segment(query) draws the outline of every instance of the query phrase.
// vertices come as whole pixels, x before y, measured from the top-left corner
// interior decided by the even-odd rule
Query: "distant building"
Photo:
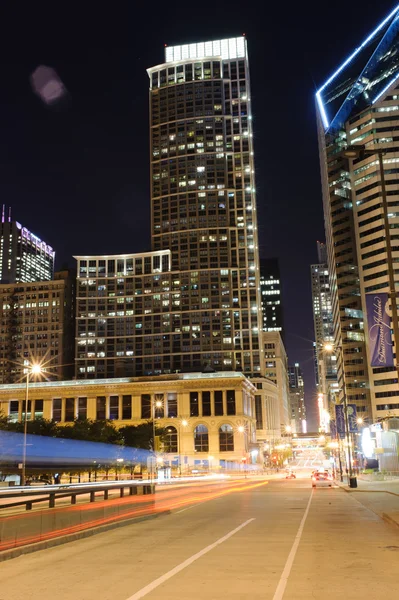
[[[323,431],[328,431],[328,419],[327,415],[330,411],[332,398],[338,391],[337,378],[337,363],[334,351],[326,351],[325,347],[327,343],[334,347],[334,330],[332,302],[326,247],[323,243],[317,241],[318,263],[311,265],[312,300],[315,338],[314,352],[315,358],[315,372],[319,403],[320,426]]]
[[[272,420],[275,424],[278,423],[279,437],[281,432],[284,432],[286,426],[291,425],[288,373],[288,361],[285,349],[280,333],[278,331],[262,332],[262,341],[264,353],[265,366],[264,364],[265,377],[273,382],[277,385],[278,403],[277,411],[278,409],[278,416],[273,417]]]
[[[260,282],[262,309],[262,329],[267,332],[272,331],[279,331],[283,337],[283,319],[281,281],[278,258],[271,258],[269,259],[260,259]]]
[[[6,216],[5,212],[5,207],[3,204],[2,213],[2,217],[0,225],[0,283],[4,283],[11,284],[20,282],[25,283],[37,281],[44,281],[53,279],[54,271],[55,252],[52,247],[40,239],[26,228],[16,221],[11,221],[11,208]]]
[[[293,432],[298,433],[306,433],[306,411],[304,393],[304,385],[302,372],[298,363],[289,367],[289,388],[291,412],[291,424]]]
[[[39,363],[43,365],[48,379],[64,379],[73,375],[74,339],[74,305],[73,294],[74,278],[66,270],[55,274],[54,281],[41,281],[30,283],[0,284],[0,321],[1,325],[0,344],[0,383],[12,383],[20,381],[24,378],[24,368],[27,363]]]

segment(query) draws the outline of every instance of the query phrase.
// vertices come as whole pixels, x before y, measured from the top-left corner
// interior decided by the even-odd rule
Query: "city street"
[[[348,493],[338,487],[312,490],[309,474],[304,472],[295,481],[276,476],[257,487],[253,487],[259,480],[242,481],[242,491],[233,491],[217,497],[201,495],[198,503],[177,508],[169,514],[0,563],[1,579],[0,596],[2,600],[82,600],[135,600],[139,598],[160,599],[242,599],[299,600],[313,598],[342,598],[349,599],[394,597],[399,591],[397,572],[399,549],[399,528],[387,524]]]

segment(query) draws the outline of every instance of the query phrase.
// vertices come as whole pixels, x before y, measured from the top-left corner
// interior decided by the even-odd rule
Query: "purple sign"
[[[371,364],[372,367],[380,367],[393,366],[392,335],[391,337],[390,317],[387,311],[388,305],[388,293],[377,293],[375,294],[366,294],[366,303]]]
[[[335,405],[336,423],[336,429],[339,436],[339,437],[343,438],[345,434],[345,418],[344,409],[343,405]]]
[[[347,404],[349,432],[351,433],[355,433],[358,431],[357,416],[357,408],[355,404]]]

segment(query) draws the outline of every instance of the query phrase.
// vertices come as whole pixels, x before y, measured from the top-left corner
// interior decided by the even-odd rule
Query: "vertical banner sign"
[[[339,437],[343,438],[345,434],[345,420],[344,409],[343,405],[336,405],[335,407],[336,421],[336,426]]]
[[[348,414],[349,433],[356,433],[358,430],[356,405],[354,404],[348,404],[347,408]]]
[[[366,304],[370,353],[371,367],[382,367],[393,366],[393,360],[392,341],[390,323],[390,317],[387,311],[388,305],[388,293],[380,293],[376,294],[366,294]]]

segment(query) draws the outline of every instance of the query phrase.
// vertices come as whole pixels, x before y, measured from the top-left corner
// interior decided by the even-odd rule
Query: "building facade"
[[[279,263],[278,258],[272,258],[268,259],[260,259],[260,282],[262,309],[262,329],[267,332],[272,331],[278,331],[283,338],[283,320],[282,297],[282,290]]]
[[[289,367],[289,389],[291,412],[291,427],[293,433],[307,433],[306,416],[306,411],[304,391],[304,383],[301,369],[298,363]]]
[[[170,271],[170,250],[139,254],[104,256],[87,256],[77,257],[76,325],[75,373],[77,378],[84,379],[170,374],[174,369],[188,370],[193,364],[181,354],[186,350],[185,339],[196,336],[198,347],[200,338],[200,317],[190,330],[181,312],[181,282],[178,274],[172,275]],[[195,366],[197,371],[202,369],[199,355]],[[179,367],[172,357],[176,355],[180,358]],[[198,290],[198,312],[201,300]]]
[[[326,350],[329,345],[334,346],[334,331],[332,305],[326,247],[323,243],[317,241],[318,255],[318,263],[311,265],[311,275],[312,297],[313,315],[315,338],[315,371],[319,402],[322,401],[322,405],[319,409],[321,418],[320,426],[324,431],[328,430],[329,415],[337,392],[337,377],[336,356],[335,352]]]
[[[291,414],[289,394],[288,365],[287,355],[285,349],[280,333],[278,331],[262,332],[262,340],[265,364],[265,377],[277,386],[278,404],[275,408],[276,413],[269,421],[274,423],[273,430],[278,422],[279,433],[284,432],[286,427],[291,424]]]
[[[399,271],[396,264],[399,260],[398,236],[395,231],[399,226],[399,197],[397,183],[399,140],[396,130],[399,119],[399,93],[398,86],[399,66],[395,58],[399,48],[399,6],[376,27],[368,37],[336,71],[316,93],[323,192],[324,210],[334,329],[334,342],[337,358],[339,392],[337,401],[342,401],[345,388],[348,402],[355,404],[360,418],[377,420],[399,410],[399,392],[397,363],[392,360],[371,365],[376,340],[373,332],[368,334],[373,322],[368,322],[367,303],[373,295],[395,293],[393,289],[399,285]],[[383,336],[384,346],[397,345],[389,330],[395,330],[395,322],[388,320],[386,332]],[[382,315],[391,313],[386,296],[378,296],[383,305]]]
[[[152,251],[171,250],[171,270],[179,275],[181,294],[180,316],[186,322],[175,326],[187,328],[184,355],[193,368],[199,360],[201,365],[216,370],[237,370],[249,375],[261,375],[262,365],[259,337],[261,325],[258,242],[250,82],[246,38],[242,37],[203,43],[166,47],[164,63],[148,69],[150,84],[151,211]],[[171,353],[171,371],[181,369],[181,355]],[[199,324],[201,335],[195,333]],[[180,334],[176,328],[171,333]]]
[[[48,379],[61,379],[72,376],[74,371],[74,279],[66,270],[55,274],[55,280],[31,283],[9,284],[0,284],[0,321],[1,325],[0,348],[0,380],[3,384],[21,381],[24,377],[24,369],[27,363],[38,363],[44,366]]]
[[[54,275],[55,252],[52,247],[40,239],[26,228],[16,221],[11,221],[11,212],[5,217],[5,208],[3,204],[2,219],[0,226],[0,283],[9,284],[51,280]]]
[[[255,386],[244,376],[238,372],[218,373],[179,374],[146,378],[122,378],[42,382],[32,382],[30,386],[27,419],[43,418],[53,420],[67,426],[77,418],[98,420],[111,419],[117,427],[140,424],[155,418],[157,426],[167,428],[168,434],[163,455],[165,462],[177,464],[180,456],[184,471],[196,467],[211,467],[215,470],[242,465],[244,458],[246,463],[262,463],[262,457],[256,439]],[[25,407],[25,385],[21,384],[0,385],[0,411],[14,421],[23,420]]]

